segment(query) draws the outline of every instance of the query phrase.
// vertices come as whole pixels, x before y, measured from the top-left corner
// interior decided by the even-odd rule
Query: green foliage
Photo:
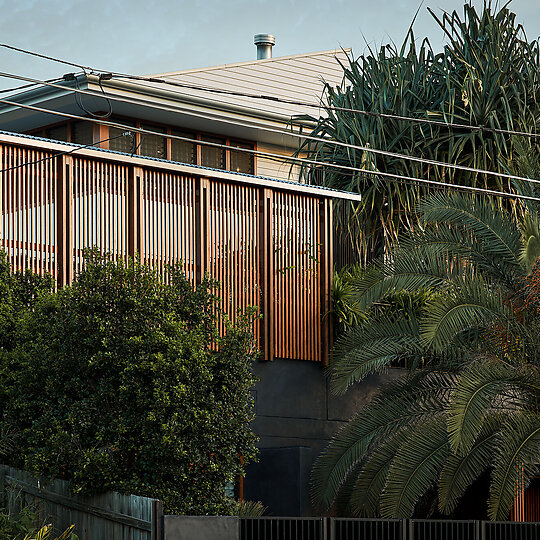
[[[351,384],[404,358],[414,367],[423,366],[388,386],[338,433],[316,464],[313,474],[313,498],[319,508],[370,516],[410,518],[423,495],[438,485],[438,510],[448,513],[454,511],[461,496],[483,471],[491,471],[491,485],[488,506],[490,519],[506,520],[520,482],[526,484],[537,473],[540,444],[540,265],[532,248],[525,257],[523,247],[540,240],[531,222],[537,220],[537,210],[533,205],[506,212],[487,199],[448,194],[436,195],[422,201],[417,209],[421,227],[400,238],[389,253],[360,272],[345,298],[358,312],[358,324],[347,329],[336,345],[331,372],[332,389],[343,393]],[[380,314],[380,304],[397,293],[424,298],[413,310],[393,309],[389,315]],[[338,507],[346,492],[345,504]]]
[[[344,67],[344,81],[341,87],[326,86],[326,105],[333,107],[366,111],[362,114],[327,108],[324,116],[309,119],[317,124],[311,135],[354,145],[507,174],[525,154],[539,152],[536,143],[515,139],[505,134],[424,124],[376,115],[377,113],[536,133],[538,128],[540,85],[540,57],[538,40],[529,41],[506,3],[502,7],[487,0],[480,13],[469,3],[464,4],[463,15],[454,12],[438,17],[430,10],[446,41],[443,52],[435,52],[427,39],[417,40],[411,28],[402,46],[386,45],[350,61]],[[380,172],[452,183],[520,191],[524,187],[487,174],[472,173],[341,146],[306,141],[299,150],[315,161],[356,167],[375,174],[346,172],[321,165],[309,180],[335,188],[362,193],[362,202],[345,208],[345,218],[339,217],[340,232],[352,240],[363,263],[377,255],[403,232],[416,225],[415,207],[419,196],[425,195],[425,189],[414,183],[395,182],[376,173]]]
[[[266,512],[267,508],[259,501],[249,501],[243,500],[241,501],[237,501],[236,505],[236,510],[232,513],[241,517],[259,517],[263,516]]]
[[[49,523],[36,528],[36,524],[39,520],[38,514],[28,506],[24,506],[18,514],[10,515],[4,511],[0,511],[0,540],[78,540],[78,536],[73,531],[76,525],[72,525],[58,536],[53,537],[53,527]]]
[[[45,525],[37,530],[31,532],[27,534],[24,538],[24,540],[78,540],[78,536],[74,533],[73,534],[74,525],[72,525],[57,537],[53,538],[53,529],[51,525]]]
[[[207,278],[195,289],[178,268],[171,269],[165,282],[152,270],[133,260],[114,260],[93,251],[88,253],[84,269],[73,284],[40,299],[25,319],[25,331],[30,338],[19,347],[10,374],[3,377],[5,405],[2,422],[14,429],[16,451],[9,454],[9,463],[41,475],[69,479],[76,493],[89,494],[112,490],[162,499],[167,513],[229,513],[234,503],[224,495],[226,482],[236,480],[255,455],[255,436],[248,427],[253,415],[250,389],[255,382],[250,368],[257,354],[251,331],[254,313],[240,314],[236,323],[226,322],[226,334],[221,337],[216,331],[219,314],[216,298],[211,291],[217,285]]]
[[[36,516],[30,509],[29,507],[24,507],[18,514],[11,516],[3,510],[0,513],[0,540],[21,540],[30,532],[34,529],[34,524]]]

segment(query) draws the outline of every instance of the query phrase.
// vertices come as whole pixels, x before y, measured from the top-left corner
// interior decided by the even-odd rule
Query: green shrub
[[[21,512],[11,517],[4,508],[0,510],[0,540],[21,540],[34,529],[34,524],[36,516],[28,507],[24,507]]]
[[[224,494],[227,481],[236,481],[255,454],[255,436],[248,427],[253,415],[250,389],[255,382],[250,368],[257,354],[252,335],[253,313],[242,314],[235,324],[227,323],[226,336],[220,337],[216,331],[219,314],[216,297],[211,293],[216,284],[207,278],[195,289],[177,267],[170,270],[167,282],[160,280],[154,271],[132,260],[113,260],[89,251],[84,269],[74,284],[40,299],[25,320],[24,330],[29,339],[16,352],[16,365],[2,382],[7,396],[3,422],[15,433],[16,452],[10,453],[10,463],[37,474],[70,479],[76,493],[92,494],[111,490],[163,499],[166,512],[191,513],[225,513],[233,510],[232,502]]]

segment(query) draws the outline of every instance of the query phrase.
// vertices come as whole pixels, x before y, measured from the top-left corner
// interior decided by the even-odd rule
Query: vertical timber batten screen
[[[0,145],[2,177],[0,193],[0,209],[1,213],[0,228],[0,246],[4,249],[13,268],[20,270],[30,269],[35,272],[56,275],[56,164],[54,159],[45,159],[52,157],[54,153],[6,145]]]
[[[259,249],[258,243],[259,225],[259,205],[260,189],[249,186],[236,185],[217,181],[207,181],[208,201],[206,219],[206,270],[210,276],[219,282],[220,307],[230,320],[234,322],[238,310],[244,312],[249,306],[258,307],[261,301],[260,294]],[[259,335],[259,321],[255,322],[255,336]],[[220,331],[225,331],[221,326]]]
[[[195,246],[196,240],[195,217],[195,192],[196,178],[165,172],[145,169],[142,173],[142,214],[140,218],[142,222],[141,255],[144,262],[157,268],[162,275],[168,266],[181,262],[185,273],[192,283],[195,283]]]
[[[126,226],[127,206],[127,187],[128,167],[112,163],[92,161],[79,158],[73,158],[72,204],[73,208],[73,256],[74,276],[82,269],[83,261],[83,249],[96,246],[104,252],[110,253],[117,257],[127,255],[127,231]]]
[[[157,163],[127,156],[101,155],[83,149],[72,155],[57,155],[60,146],[21,138],[18,144],[0,143],[1,164],[0,181],[0,243],[14,269],[53,274],[59,287],[70,283],[83,267],[83,249],[95,246],[118,257],[136,255],[163,275],[167,266],[181,262],[188,279],[194,284],[200,283],[206,272],[220,283],[218,292],[221,310],[232,320],[249,306],[257,307],[261,316],[255,323],[255,336],[266,361],[275,358],[327,362],[331,338],[330,312],[333,258],[332,245],[332,200],[327,196],[299,191],[295,188],[258,185],[241,178],[204,178],[202,170],[187,174],[173,164]]]

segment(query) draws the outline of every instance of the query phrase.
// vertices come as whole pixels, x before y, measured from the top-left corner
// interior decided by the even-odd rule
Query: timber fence
[[[54,532],[58,535],[74,523],[74,531],[81,540],[162,540],[162,503],[154,499],[131,495],[125,495],[112,492],[91,497],[74,496],[70,491],[68,482],[58,479],[45,483],[23,471],[0,465],[0,495],[3,499],[3,506],[14,516],[24,507],[28,507],[36,514],[37,520],[36,526],[52,523]]]

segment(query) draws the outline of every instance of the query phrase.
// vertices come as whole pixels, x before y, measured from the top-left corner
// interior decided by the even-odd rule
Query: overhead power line
[[[461,165],[408,155],[350,143],[346,143],[325,138],[312,136],[270,127],[260,126],[254,126],[244,122],[237,122],[242,126],[265,131],[326,144],[357,150],[369,153],[411,161],[434,166],[497,177],[507,179],[540,184],[540,180],[533,179],[520,176]],[[108,102],[109,112],[105,115],[95,115],[96,118],[106,118],[110,116],[112,111],[109,101],[115,101],[133,103],[138,103],[137,101],[124,97],[119,97],[105,92],[100,80],[100,85],[101,93],[74,88],[48,81],[42,81],[28,77],[4,72],[0,72],[0,77],[12,78],[19,80],[31,81],[35,84],[41,84],[52,87],[75,92],[76,96],[80,94],[87,95],[96,98],[106,99]],[[90,113],[78,101],[79,105],[85,112]],[[174,108],[166,107],[166,110],[174,111]]]
[[[19,169],[31,165],[37,164],[57,158],[62,156],[71,154],[76,152],[93,146],[96,144],[98,144],[130,135],[129,131],[120,135],[103,139],[94,143],[79,146],[68,151],[62,151],[46,157],[31,161],[27,161],[23,163],[16,165],[0,169],[0,173],[8,172],[14,170]]]
[[[140,76],[107,70],[98,69],[16,47],[0,43],[0,46],[15,51],[79,68],[85,72],[110,74],[116,77],[163,84],[189,89],[255,99],[266,100],[305,107],[352,113],[367,116],[430,125],[452,129],[457,129],[527,137],[536,139],[540,139],[540,133],[525,132],[521,131],[451,122],[392,114],[345,107],[340,107],[288,99],[280,97],[229,90],[172,81],[158,77]]]
[[[87,67],[82,65],[65,60],[60,59],[50,56],[35,52],[24,49],[7,44],[0,44],[0,47],[15,51],[49,60],[67,65],[74,67],[78,67],[84,71],[95,72],[91,67]]]
[[[249,149],[244,149],[207,141],[194,141],[193,139],[170,134],[166,134],[145,129],[133,127],[115,122],[101,120],[65,113],[30,105],[17,103],[4,99],[0,99],[0,103],[21,107],[67,118],[87,121],[102,125],[107,125],[127,131],[163,137],[235,151],[249,153],[254,155],[272,158],[287,162],[305,163],[317,167],[332,168],[352,172],[402,181],[428,185],[444,188],[493,195],[501,197],[523,200],[530,200],[540,202],[540,198],[532,196],[511,193],[485,188],[455,184],[376,171],[344,165],[329,163],[325,163],[305,158],[285,156],[278,154]],[[358,198],[357,193],[343,192]],[[305,184],[296,183],[301,186],[307,186]]]

